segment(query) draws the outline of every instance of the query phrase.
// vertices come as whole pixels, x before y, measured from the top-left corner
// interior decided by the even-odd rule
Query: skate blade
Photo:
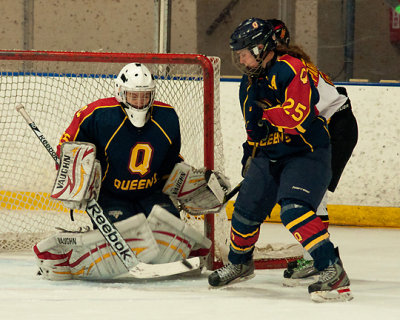
[[[237,278],[228,283],[224,285],[217,286],[213,286],[209,285],[209,289],[213,289],[213,290],[217,289],[221,289],[228,288],[234,285],[251,279],[255,277],[255,273],[252,274],[247,276]]]
[[[349,288],[350,287],[344,287],[330,291],[320,291],[312,292],[311,295],[311,299],[312,301],[320,303],[325,302],[344,302],[352,300],[354,298]]]
[[[295,279],[291,278],[284,278],[282,282],[282,285],[286,287],[290,287],[307,286],[314,283],[318,281],[318,275],[314,275],[316,276],[312,276],[305,278],[299,278]]]

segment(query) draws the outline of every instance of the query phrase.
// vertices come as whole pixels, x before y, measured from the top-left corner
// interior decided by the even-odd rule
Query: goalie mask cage
[[[113,80],[124,65],[133,62],[145,63],[155,77],[156,85],[156,95],[155,99],[172,105],[178,114],[180,121],[182,140],[181,154],[187,163],[197,168],[204,167],[223,172],[224,166],[223,147],[219,106],[220,58],[193,54],[113,53],[24,51],[0,50],[0,112],[0,251],[13,251],[30,250],[34,244],[55,232],[57,228],[73,230],[92,225],[88,216],[83,212],[76,212],[72,222],[68,211],[59,202],[52,200],[49,196],[56,174],[53,160],[15,109],[16,105],[23,104],[50,144],[55,147],[78,109],[98,99],[114,96]],[[213,243],[208,264],[208,269],[214,269],[226,261],[229,244],[230,223],[227,221],[225,209],[218,214],[195,218],[182,213],[182,218],[197,229],[203,232]],[[287,254],[281,262],[288,261]],[[270,267],[269,263],[258,266]]]

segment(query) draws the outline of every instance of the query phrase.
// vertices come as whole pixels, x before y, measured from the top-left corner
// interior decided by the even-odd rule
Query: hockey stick
[[[86,210],[85,210],[97,227],[105,239],[110,245],[126,268],[128,272],[134,276],[139,272],[151,267],[152,266],[141,262],[138,259],[119,232],[104,213],[102,209],[95,199],[91,199],[88,203]],[[23,105],[21,104],[16,106],[16,109],[22,116],[31,128],[42,144],[58,165],[61,163],[56,153],[40,130],[26,111]],[[191,269],[197,265],[200,266],[200,259],[198,257],[187,260],[181,261],[179,262],[188,269]],[[152,272],[160,276],[167,276],[177,273],[170,273],[174,270],[168,270],[170,271],[163,274],[165,275],[160,275],[160,271]],[[168,269],[164,263],[163,269]]]
[[[224,205],[226,203],[238,193],[241,187],[241,185],[243,181],[243,179],[239,184],[228,193],[225,195],[222,205]]]
[[[116,279],[129,278],[145,279],[154,278],[166,277],[179,274],[185,273],[196,270],[200,269],[201,266],[199,257],[193,257],[185,260],[161,264],[148,264],[140,263],[129,271],[130,272],[117,276]]]

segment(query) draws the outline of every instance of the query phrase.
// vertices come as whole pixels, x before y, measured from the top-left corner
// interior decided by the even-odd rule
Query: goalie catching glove
[[[192,215],[199,215],[219,212],[222,207],[225,203],[225,197],[230,188],[229,179],[219,172],[203,169],[196,169],[189,165],[184,163],[178,163],[174,167],[162,191],[168,195],[178,208]]]
[[[92,143],[76,142],[66,142],[61,145],[60,161],[60,165],[51,195],[53,199],[62,201],[65,206],[71,209],[81,210],[85,210],[88,202],[93,199],[98,199],[101,185],[101,167],[99,162],[96,158],[96,148]]]

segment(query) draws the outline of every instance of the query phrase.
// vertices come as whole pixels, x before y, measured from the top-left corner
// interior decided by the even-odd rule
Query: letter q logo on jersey
[[[52,192],[51,197],[58,200],[67,201],[74,201],[79,202],[83,200],[91,181],[91,176],[93,172],[96,155],[96,150],[93,144],[77,142],[64,142],[61,147],[60,165],[55,183]]]

